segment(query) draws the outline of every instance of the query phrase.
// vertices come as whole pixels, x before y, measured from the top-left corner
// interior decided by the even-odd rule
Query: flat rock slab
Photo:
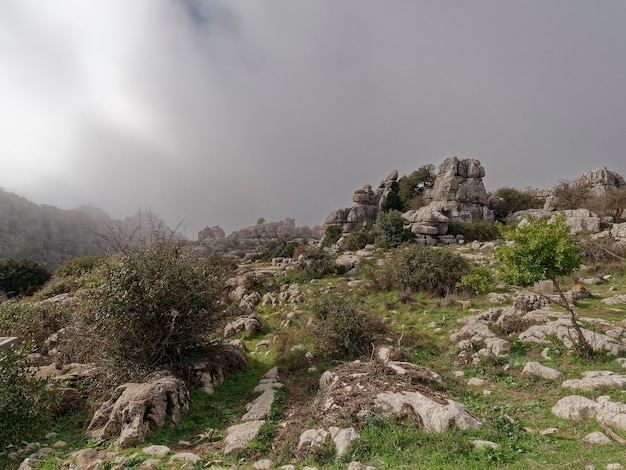
[[[560,371],[544,366],[537,362],[527,362],[522,372],[522,375],[534,376],[548,380],[559,380],[563,378],[563,375]]]
[[[246,405],[247,413],[242,416],[241,421],[255,421],[266,417],[269,413],[273,404],[275,396],[275,390],[270,388],[265,391],[253,401]]]
[[[400,415],[411,412],[420,419],[424,429],[427,432],[445,432],[454,422],[460,430],[474,429],[481,429],[482,425],[464,406],[457,402],[448,399],[446,404],[434,400],[426,396],[419,392],[411,392],[391,393],[387,392],[378,394],[376,398],[376,405],[386,412],[392,412],[393,414]]]
[[[626,388],[626,376],[615,373],[611,371],[588,371],[583,374],[583,379],[573,379],[567,380],[562,383],[562,387],[579,390],[591,391],[603,388],[616,389],[622,389]]]
[[[227,436],[225,440],[225,454],[229,454],[245,447],[250,442],[258,436],[261,426],[266,422],[263,420],[256,420],[254,421],[249,421],[229,427],[227,430]]]
[[[612,402],[608,396],[603,396],[599,397],[594,401],[584,397],[574,395],[560,399],[552,409],[552,413],[561,418],[573,420],[586,420],[594,417],[598,423],[604,424],[626,430],[626,404],[622,402]]]

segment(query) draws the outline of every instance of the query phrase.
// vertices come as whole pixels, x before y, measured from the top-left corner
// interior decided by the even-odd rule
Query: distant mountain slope
[[[130,235],[141,227],[149,228],[150,214],[139,212],[132,217],[121,220],[113,219],[100,209],[86,206],[71,210],[65,210],[49,205],[38,205],[20,196],[0,189],[0,259],[15,258],[28,258],[39,262],[52,271],[69,260],[77,256],[104,254],[111,248],[111,233]]]

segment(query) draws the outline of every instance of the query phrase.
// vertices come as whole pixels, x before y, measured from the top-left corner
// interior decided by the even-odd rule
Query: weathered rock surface
[[[227,324],[224,328],[224,337],[228,338],[245,331],[248,335],[256,332],[260,330],[261,326],[261,322],[256,316],[252,315],[246,315],[237,318]]]
[[[255,439],[258,435],[261,427],[266,422],[263,420],[256,420],[254,421],[248,421],[235,425],[231,426],[226,430],[227,434],[225,441],[225,447],[224,451],[227,455],[245,447],[249,442]]]
[[[522,375],[534,376],[548,380],[552,380],[554,381],[559,380],[563,378],[563,374],[559,371],[555,369],[544,366],[537,362],[527,362],[523,368]]]
[[[587,209],[564,210],[558,212],[550,210],[538,209],[530,209],[516,212],[507,218],[507,223],[523,223],[522,219],[526,215],[530,215],[534,218],[552,220],[560,212],[564,213],[566,218],[565,222],[569,226],[572,233],[584,231],[595,232],[600,232],[601,218]]]
[[[607,169],[607,167],[602,167],[585,172],[576,181],[577,184],[589,187],[590,193],[595,196],[601,196],[611,189],[622,188],[626,187],[626,181],[621,175],[613,171]]]
[[[626,376],[617,374],[611,371],[588,371],[583,374],[583,379],[573,379],[567,380],[562,383],[562,387],[577,390],[581,390],[590,391],[600,389],[624,389],[626,386]]]
[[[552,409],[552,413],[561,418],[572,420],[586,420],[594,418],[600,423],[626,430],[626,404],[622,402],[614,402],[607,396],[603,396],[599,397],[594,401],[584,397],[574,395],[560,399]]]
[[[119,448],[131,447],[142,443],[150,436],[153,427],[164,427],[168,414],[174,424],[179,423],[182,416],[189,408],[189,392],[183,381],[171,376],[164,376],[145,383],[128,383],[117,387],[110,399],[101,405],[90,422],[87,433],[91,437],[108,437],[119,435],[117,442]]]
[[[419,392],[384,392],[377,395],[375,405],[385,413],[392,413],[399,416],[403,416],[407,414],[415,416],[426,432],[445,432],[453,423],[462,430],[473,429],[479,429],[483,426],[476,418],[467,411],[463,405],[452,400],[447,400],[446,404],[434,400]]]

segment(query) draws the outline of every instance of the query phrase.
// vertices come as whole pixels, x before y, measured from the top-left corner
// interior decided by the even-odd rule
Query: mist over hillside
[[[49,205],[38,205],[21,196],[0,189],[0,259],[15,258],[29,258],[41,263],[51,271],[69,260],[79,256],[104,254],[111,250],[115,237],[139,237],[150,232],[150,224],[163,224],[158,218],[148,212],[139,211],[135,215],[119,220],[114,219],[100,209],[89,206],[82,206],[72,210],[65,210]]]

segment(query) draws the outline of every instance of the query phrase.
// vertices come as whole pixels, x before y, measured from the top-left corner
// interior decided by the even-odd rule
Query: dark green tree
[[[404,204],[399,194],[400,189],[400,185],[396,180],[391,184],[390,190],[385,199],[382,205],[381,209],[386,212],[386,211],[393,210],[403,211],[404,207]]]
[[[381,241],[389,248],[395,248],[413,239],[414,235],[409,230],[404,227],[405,222],[400,211],[391,209],[387,212],[380,212],[377,218],[376,227],[378,234],[377,239]]]
[[[435,166],[431,164],[427,164],[422,166],[417,170],[406,176],[399,181],[399,189],[398,194],[403,204],[403,209],[410,209],[419,204],[415,204],[416,198],[420,198],[425,190],[429,188],[432,188],[436,177]]]
[[[28,259],[7,259],[0,262],[0,291],[4,292],[8,297],[14,297],[22,295],[31,295],[45,284],[50,279],[51,275],[44,267],[35,261]]]

